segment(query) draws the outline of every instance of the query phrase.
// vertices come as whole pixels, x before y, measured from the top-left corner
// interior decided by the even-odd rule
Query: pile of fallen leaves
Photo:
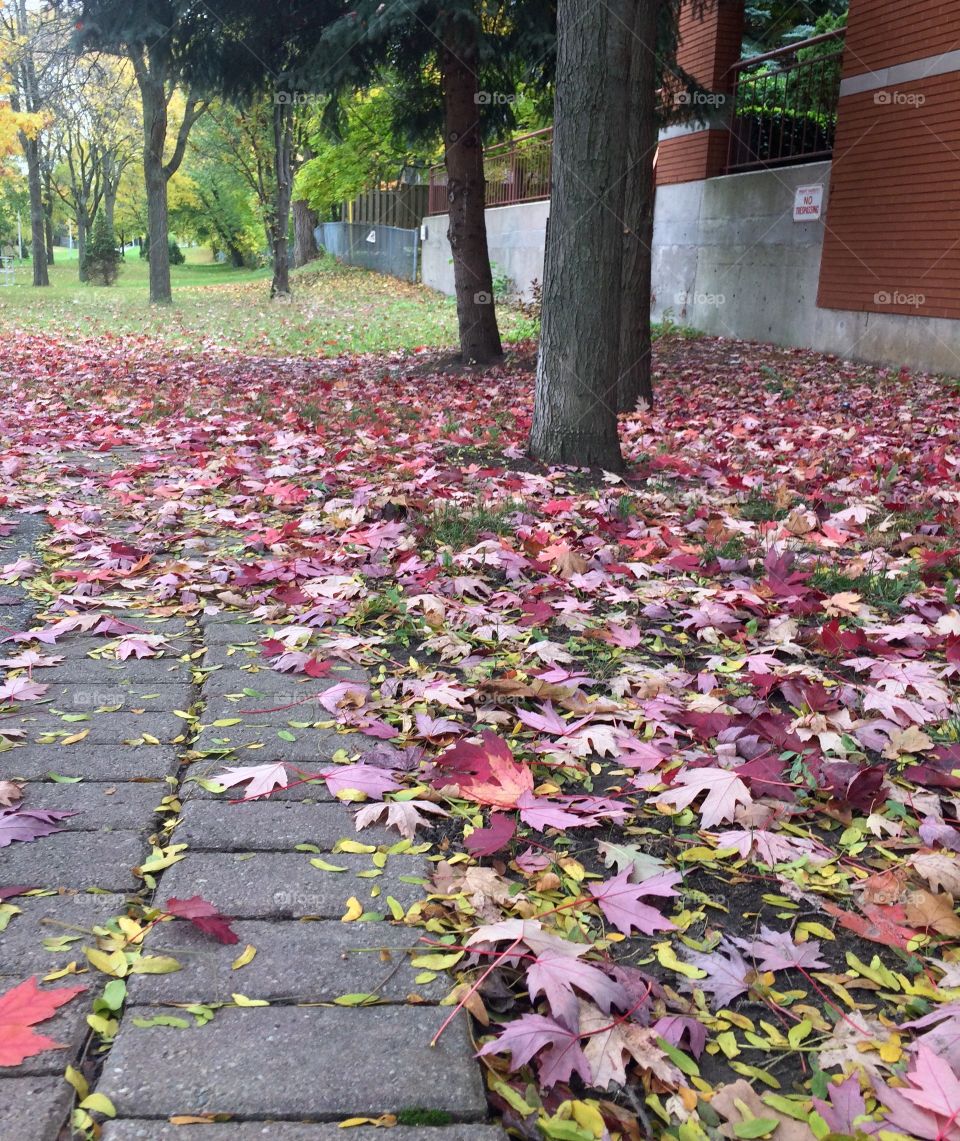
[[[379,820],[432,844],[433,893],[407,911],[348,917],[406,923],[423,931],[422,979],[453,971],[450,1017],[474,1017],[492,1101],[517,1137],[827,1138],[867,1136],[960,1139],[960,945],[959,721],[954,684],[960,665],[960,608],[957,603],[960,421],[956,389],[937,379],[878,371],[812,355],[709,340],[661,342],[657,409],[625,420],[626,477],[543,469],[524,460],[533,380],[519,365],[468,378],[432,372],[428,355],[310,360],[163,356],[130,341],[42,345],[21,337],[0,363],[0,510],[44,511],[52,526],[43,564],[24,558],[0,568],[0,582],[25,584],[48,609],[42,633],[12,633],[36,646],[9,654],[0,702],[11,711],[43,698],[47,647],[74,628],[95,630],[115,657],[163,655],[163,639],[122,618],[124,607],[163,616],[238,611],[269,627],[261,664],[316,680],[314,705],[289,712],[300,731],[331,723],[370,739],[369,748],[315,774],[275,762],[229,765],[216,782],[260,797],[297,780],[318,779],[356,808],[357,828]],[[56,822],[11,806],[0,820],[0,836],[23,840]],[[370,684],[328,678],[333,662],[362,663]]]

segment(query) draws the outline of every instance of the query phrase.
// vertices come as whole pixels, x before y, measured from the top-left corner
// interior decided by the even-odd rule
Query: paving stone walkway
[[[61,833],[0,851],[0,887],[29,884],[58,894],[12,899],[19,910],[0,937],[0,991],[32,975],[41,978],[74,962],[83,969],[91,928],[125,912],[130,897],[159,902],[199,894],[235,920],[238,945],[221,945],[183,921],[156,925],[144,939],[144,953],[173,956],[183,968],[171,974],[132,974],[115,1043],[99,1066],[87,1016],[108,978],[91,970],[65,979],[90,987],[41,1028],[68,1049],[43,1053],[0,1076],[0,1136],[11,1141],[51,1141],[68,1136],[73,1091],[62,1078],[66,1064],[85,1066],[118,1113],[104,1128],[103,1141],[190,1139],[202,1141],[330,1141],[341,1137],[493,1141],[506,1135],[488,1123],[483,1085],[466,1022],[457,1018],[434,1049],[428,1044],[449,1010],[436,1005],[450,987],[446,978],[418,984],[407,951],[417,943],[417,930],[385,922],[340,922],[352,895],[370,912],[388,912],[388,896],[405,909],[421,897],[429,866],[422,855],[383,854],[400,839],[395,831],[372,827],[357,836],[348,808],[331,799],[324,784],[302,783],[271,799],[238,804],[197,784],[228,764],[254,764],[277,758],[320,769],[339,748],[355,754],[371,747],[370,739],[289,725],[311,715],[275,709],[357,674],[345,669],[320,682],[263,671],[258,642],[265,630],[223,613],[192,622],[121,615],[169,639],[162,657],[118,661],[105,652],[103,636],[73,633],[49,649],[65,661],[36,674],[51,687],[44,699],[3,723],[22,732],[24,744],[0,754],[0,777],[24,779],[27,807],[75,811]],[[440,1124],[341,1132],[337,1121],[404,1111],[442,1111]],[[163,844],[186,844],[182,858],[158,874],[155,893],[136,873],[158,836]],[[41,530],[35,517],[20,516],[16,533],[0,540],[0,565],[30,550]],[[30,609],[20,593],[0,586],[0,624],[22,630]],[[327,855],[343,872],[317,870],[310,859],[330,852],[343,837],[379,846],[379,852]],[[359,1007],[331,1005],[338,996],[375,992],[381,1004]],[[171,1116],[225,1114],[224,1124],[173,1125]],[[174,1004],[223,1004],[205,1024]],[[248,965],[231,966],[247,944],[257,949]],[[235,1006],[235,993],[270,1005]],[[172,835],[159,830],[177,819]]]

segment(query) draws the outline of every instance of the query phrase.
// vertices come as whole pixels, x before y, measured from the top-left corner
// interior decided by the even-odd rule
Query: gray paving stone
[[[153,685],[164,683],[184,682],[190,680],[190,668],[176,658],[158,658],[130,659],[124,662],[96,660],[84,656],[44,669],[41,680],[45,682],[82,683],[93,686],[109,688],[116,684],[119,678],[126,678],[132,682]]]
[[[126,1119],[106,1123],[101,1141],[182,1141],[186,1138],[198,1141],[344,1141],[349,1138],[361,1141],[420,1141],[506,1141],[507,1134],[496,1125],[463,1124],[437,1127],[394,1127],[386,1133],[380,1128],[353,1127],[346,1131],[335,1124],[313,1124],[290,1121],[251,1121],[199,1126],[195,1129],[147,1119]]]
[[[93,781],[128,780],[143,778],[161,779],[176,772],[178,764],[176,747],[170,746],[95,745],[84,741],[70,746],[54,745],[25,745],[0,753],[0,776],[7,779],[18,777],[30,780],[44,780],[50,772],[63,776],[79,776]]]
[[[339,749],[351,754],[367,752],[375,748],[379,742],[374,738],[357,733],[339,733],[333,729],[294,729],[286,725],[245,723],[227,727],[206,726],[197,735],[191,747],[196,751],[228,753],[242,759],[242,763],[254,764],[274,760],[288,761],[293,764],[312,766],[327,762]],[[296,739],[290,742],[278,736],[279,731],[290,732]]]
[[[313,804],[257,800],[246,803],[228,804],[197,800],[186,804],[175,833],[175,842],[187,842],[192,850],[237,851],[288,851],[300,843],[310,843],[327,852],[342,838],[357,839],[365,843],[390,845],[400,840],[400,834],[394,829],[373,825],[357,833],[351,812],[339,802]]]
[[[405,949],[414,948],[423,955],[436,949],[420,942],[420,931],[384,922],[359,924],[335,921],[235,920],[232,925],[240,940],[237,945],[222,945],[183,921],[161,924],[149,933],[144,946],[155,953],[168,953],[181,962],[182,970],[166,975],[134,975],[128,981],[128,996],[135,1003],[230,1001],[230,994],[239,991],[253,999],[329,1002],[344,994],[375,993],[383,1000],[397,1002],[415,994],[425,1001],[438,1002],[452,989],[449,977],[442,973],[433,982],[415,983],[419,968],[411,967]],[[258,950],[252,962],[235,971],[230,965],[248,943]]]
[[[88,991],[79,994],[57,1010],[53,1017],[39,1025],[38,1031],[58,1043],[63,1049],[52,1049],[25,1060],[15,1068],[15,1077],[31,1077],[41,1075],[62,1075],[66,1065],[74,1060],[89,1031],[86,1018],[90,1010],[90,995]],[[42,990],[51,991],[65,987],[88,984],[86,979],[67,978],[50,984],[39,984]],[[0,993],[4,993],[22,982],[22,978],[10,976],[0,976]],[[0,1127],[5,1125],[0,1107]],[[5,1132],[0,1134],[6,1140],[9,1135]]]
[[[202,622],[197,635],[199,642],[207,646],[257,644],[267,636],[267,627],[260,623],[250,623],[239,621],[228,621],[207,620]]]
[[[69,831],[125,830],[140,831],[153,830],[155,823],[155,810],[164,796],[173,792],[171,786],[165,783],[117,782],[84,782],[73,784],[48,782],[29,782],[24,788],[23,802],[27,808],[39,808],[78,813],[60,822],[62,827]]]
[[[256,638],[243,638],[242,644],[232,643],[218,643],[210,641],[205,641],[205,653],[196,661],[205,668],[218,665],[233,670],[238,670],[245,666],[254,665],[265,669],[269,668],[269,660]]]
[[[171,713],[149,712],[138,714],[122,711],[83,714],[87,720],[66,722],[55,714],[37,709],[4,719],[4,725],[24,732],[29,743],[41,743],[41,738],[52,735],[67,737],[83,731],[87,734],[84,740],[87,744],[111,745],[139,739],[144,733],[153,736],[163,743],[172,743],[178,736],[185,742],[189,733],[189,723]]]
[[[130,869],[142,862],[148,852],[142,836],[135,832],[61,832],[26,843],[13,843],[0,855],[0,886],[27,884],[53,888],[79,888],[98,887],[113,891],[128,891],[136,889],[139,883]]]
[[[399,876],[422,877],[426,868],[421,858],[402,855],[389,856],[384,874],[375,878],[360,877],[355,873],[372,869],[371,856],[344,853],[328,858],[328,862],[349,869],[343,873],[324,872],[312,866],[308,854],[257,853],[249,858],[228,854],[189,853],[165,872],[160,887],[164,899],[170,896],[184,898],[199,894],[217,906],[223,913],[243,918],[300,917],[306,915],[338,919],[346,912],[346,901],[354,895],[367,910],[388,913],[386,898],[392,895],[405,909],[424,896],[424,886],[402,882]]]
[[[188,684],[162,683],[152,686],[142,683],[135,683],[120,674],[105,687],[70,684],[59,684],[51,687],[45,697],[45,704],[68,713],[93,712],[101,706],[111,707],[117,705],[126,710],[141,709],[147,712],[168,712],[174,709],[187,710],[197,697],[196,692]],[[38,670],[35,675],[38,681],[43,681],[42,672]]]
[[[205,675],[203,683],[203,697],[208,701],[224,694],[242,694],[247,690],[264,694],[289,696],[286,700],[292,702],[314,691],[310,684],[319,680],[306,678],[302,675],[289,675],[266,668],[255,670],[241,669],[238,664],[229,668],[217,669]],[[283,701],[272,701],[273,705]]]
[[[21,909],[21,914],[12,916],[6,929],[0,936],[0,972],[23,979],[32,975],[42,976],[75,960],[83,963],[82,947],[90,943],[89,937],[72,928],[87,929],[125,912],[125,896],[117,894],[92,894],[84,892],[71,892],[45,897],[15,897],[7,902]],[[54,951],[43,947],[43,939],[79,936],[78,940],[69,944],[64,950]]]
[[[39,1078],[18,1077],[0,1077],[0,1103],[3,1107],[2,1122],[3,1136],[11,1141],[50,1141],[57,1136],[70,1111],[74,1091],[61,1077]]]
[[[216,775],[222,772],[227,762],[207,758],[192,763],[187,771],[188,775],[181,787],[181,797],[184,801],[203,800],[217,800],[224,803],[236,797],[232,789],[224,793],[212,793],[202,788],[193,778],[200,778],[213,780]],[[329,802],[334,800],[323,781],[305,781],[284,789],[278,789],[270,796],[270,802],[297,802],[312,803]]]
[[[428,1044],[449,1011],[430,1007],[383,1006],[368,1008],[283,1007],[229,1008],[219,1011],[212,1022],[201,1028],[135,1027],[134,1017],[151,1017],[156,1007],[129,1007],[114,1046],[106,1060],[98,1090],[108,1096],[122,1116],[161,1117],[184,1112],[225,1112],[241,1117],[305,1117],[333,1120],[350,1115],[374,1115],[411,1107],[446,1110],[457,1119],[483,1121],[487,1106],[464,1019],[456,1019],[434,1048]]]

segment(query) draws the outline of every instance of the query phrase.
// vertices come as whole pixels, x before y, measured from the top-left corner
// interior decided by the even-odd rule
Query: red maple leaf
[[[534,785],[533,777],[528,767],[515,761],[507,743],[495,733],[486,730],[482,735],[482,745],[477,745],[462,741],[436,759],[436,766],[449,771],[434,782],[441,788],[455,783],[464,797],[499,808],[513,808],[524,792],[532,792]]]
[[[165,910],[169,914],[189,921],[206,934],[211,935],[220,942],[226,944],[236,944],[240,939],[230,926],[231,919],[219,913],[213,904],[197,895],[183,900],[172,897],[167,900]]]
[[[47,1050],[65,1048],[64,1045],[32,1031],[33,1026],[52,1017],[58,1008],[87,988],[83,986],[57,988],[49,991],[42,991],[38,988],[37,979],[33,977],[15,986],[0,997],[0,1066],[18,1066],[25,1060]]]

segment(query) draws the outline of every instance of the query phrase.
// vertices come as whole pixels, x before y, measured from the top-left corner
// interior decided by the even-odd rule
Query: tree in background
[[[85,265],[84,279],[96,285],[109,286],[115,283],[120,267],[120,255],[116,248],[116,239],[112,228],[108,223],[105,212],[101,211],[98,215],[94,224],[89,244],[82,254]]]
[[[537,86],[552,70],[554,33],[552,4],[547,0],[520,0],[511,4],[483,0],[361,0],[331,28],[324,44],[340,62],[344,75],[358,87],[367,86],[378,72],[386,69],[397,79],[402,96],[402,127],[411,138],[428,139],[442,133],[448,192],[448,233],[453,259],[461,354],[464,362],[486,363],[501,358],[502,350],[493,299],[492,275],[486,232],[483,150],[484,134],[513,125],[512,103],[522,82]]]
[[[143,132],[143,170],[148,220],[150,302],[169,303],[172,299],[169,256],[168,183],[181,165],[190,131],[207,106],[200,96],[210,68],[209,57],[214,48],[215,34],[209,13],[203,6],[180,0],[82,0],[82,13],[77,23],[77,43],[80,50],[99,50],[130,59],[141,97]],[[172,140],[170,136],[171,103],[179,86],[184,92],[183,112]]]

